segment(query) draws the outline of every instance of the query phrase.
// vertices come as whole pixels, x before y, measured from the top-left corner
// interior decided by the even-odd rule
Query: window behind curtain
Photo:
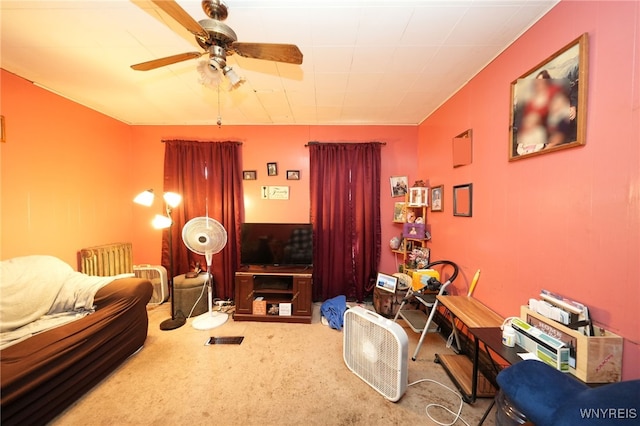
[[[172,235],[174,275],[186,273],[197,260],[206,269],[206,259],[188,250],[182,240],[182,229],[186,222],[193,218],[207,215],[221,223],[227,231],[228,239],[226,247],[219,253],[213,256],[212,268],[215,284],[215,296],[221,298],[233,298],[234,280],[235,272],[238,265],[240,252],[239,242],[240,228],[244,215],[244,200],[242,189],[241,144],[237,142],[206,142],[173,140],[165,142],[164,191],[175,191],[183,196],[182,204],[173,211],[174,224],[171,229]],[[168,230],[163,233],[162,256],[162,265],[169,265]]]
[[[314,300],[321,301],[340,295],[345,295],[349,299],[361,301],[372,290],[380,258],[381,242],[380,209],[380,143],[310,143],[311,217],[314,230]]]

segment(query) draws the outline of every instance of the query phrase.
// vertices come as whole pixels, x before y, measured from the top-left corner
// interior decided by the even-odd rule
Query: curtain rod
[[[313,145],[332,144],[340,144],[342,143],[347,144],[351,143],[352,144],[364,143],[362,142],[324,142],[312,141],[305,144],[305,148],[306,147]],[[378,144],[384,146],[386,146],[386,142],[379,142],[376,141],[372,142],[365,142],[367,143]]]
[[[218,143],[225,142],[234,143],[238,145],[243,145],[243,142],[237,141],[209,141],[189,140],[167,139],[169,140],[161,140],[161,143],[169,142],[173,141],[184,142],[189,142],[208,143]]]

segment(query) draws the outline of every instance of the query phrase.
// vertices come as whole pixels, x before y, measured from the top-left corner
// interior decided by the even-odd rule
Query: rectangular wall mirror
[[[453,166],[454,168],[470,164],[472,163],[472,131],[473,130],[469,129],[464,132],[460,134],[453,138]]]
[[[472,185],[470,182],[469,184],[459,185],[453,187],[453,216],[472,217]]]

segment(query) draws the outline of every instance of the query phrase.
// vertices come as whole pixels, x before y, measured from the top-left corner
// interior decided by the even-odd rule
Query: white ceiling
[[[211,88],[201,84],[196,64],[207,56],[151,71],[133,71],[129,65],[184,52],[202,51],[192,35],[147,0],[4,1],[0,2],[1,26],[1,67],[83,105],[130,124],[215,124],[219,105],[223,124],[418,124],[554,6],[556,0],[227,0],[230,15],[225,22],[236,32],[240,42],[292,43],[298,45],[305,57],[301,66],[230,56],[227,61],[247,82],[233,91]],[[196,20],[206,18],[198,0],[178,0],[179,4]]]

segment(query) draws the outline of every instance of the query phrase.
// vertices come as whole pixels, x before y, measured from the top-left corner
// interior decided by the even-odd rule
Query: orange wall
[[[76,252],[83,247],[121,241],[133,241],[135,263],[159,264],[161,234],[149,225],[155,213],[163,213],[159,200],[151,209],[132,203],[133,197],[142,190],[152,188],[161,194],[164,151],[163,139],[234,140],[243,142],[243,169],[257,171],[257,181],[245,181],[246,221],[281,222],[309,222],[309,156],[305,144],[310,141],[330,141],[351,142],[384,141],[381,185],[383,220],[383,246],[380,270],[392,272],[397,269],[394,258],[385,243],[400,231],[391,221],[394,199],[390,195],[389,176],[408,175],[412,181],[425,176],[415,176],[418,127],[412,126],[221,126],[129,126],[42,89],[19,77],[1,70],[2,113],[6,119],[8,142],[0,145],[1,165],[1,259],[32,254],[54,254],[76,267]],[[259,196],[260,185],[290,185],[290,199],[286,201],[262,200]],[[279,176],[266,177],[266,162],[278,162]],[[301,170],[301,181],[286,181],[286,170]]]
[[[429,177],[432,185],[445,184],[445,212],[430,214],[433,236],[432,246],[434,257],[454,260],[462,266],[464,275],[455,282],[456,292],[464,294],[476,268],[483,271],[474,295],[503,316],[517,315],[519,306],[538,295],[541,288],[552,290],[587,304],[596,323],[625,337],[623,379],[640,378],[638,313],[640,306],[640,130],[640,90],[638,77],[640,73],[640,2],[583,2],[563,1],[422,124],[419,130],[419,170]],[[587,141],[586,146],[509,163],[507,159],[510,82],[584,32],[589,32],[589,77]],[[451,138],[468,128],[473,128],[473,164],[455,169],[451,167]],[[452,217],[452,185],[473,182],[473,218]]]
[[[411,126],[223,126],[219,128],[215,126],[133,126],[133,155],[136,171],[132,179],[131,198],[137,192],[153,187],[157,192],[161,192],[163,167],[164,149],[161,139],[230,140],[243,142],[243,169],[257,171],[257,181],[244,181],[245,222],[309,222],[310,211],[309,200],[309,153],[305,144],[310,141],[357,142],[377,141],[387,143],[382,149],[381,207],[382,211],[382,255],[380,270],[394,272],[397,268],[387,243],[401,229],[392,223],[393,202],[398,200],[391,197],[389,177],[396,175],[408,175],[412,181],[418,178],[415,173],[417,165],[417,127]],[[135,262],[144,263],[158,263],[160,256],[159,250],[161,234],[150,227],[149,223],[154,214],[161,212],[162,207],[159,202],[151,209],[135,205],[133,238]],[[290,186],[290,200],[261,200],[259,191],[262,185],[275,185]],[[301,170],[301,181],[286,181],[286,170]],[[278,166],[278,176],[266,176],[266,162],[276,162]]]
[[[129,240],[132,227],[132,209],[130,197],[123,189],[128,188],[132,173],[130,152],[131,130],[129,126],[39,88],[21,78],[2,70],[0,76],[2,113],[5,117],[7,142],[0,144],[1,166],[1,234],[0,259],[31,254],[49,254],[57,256],[75,267],[77,250],[86,246]]]

